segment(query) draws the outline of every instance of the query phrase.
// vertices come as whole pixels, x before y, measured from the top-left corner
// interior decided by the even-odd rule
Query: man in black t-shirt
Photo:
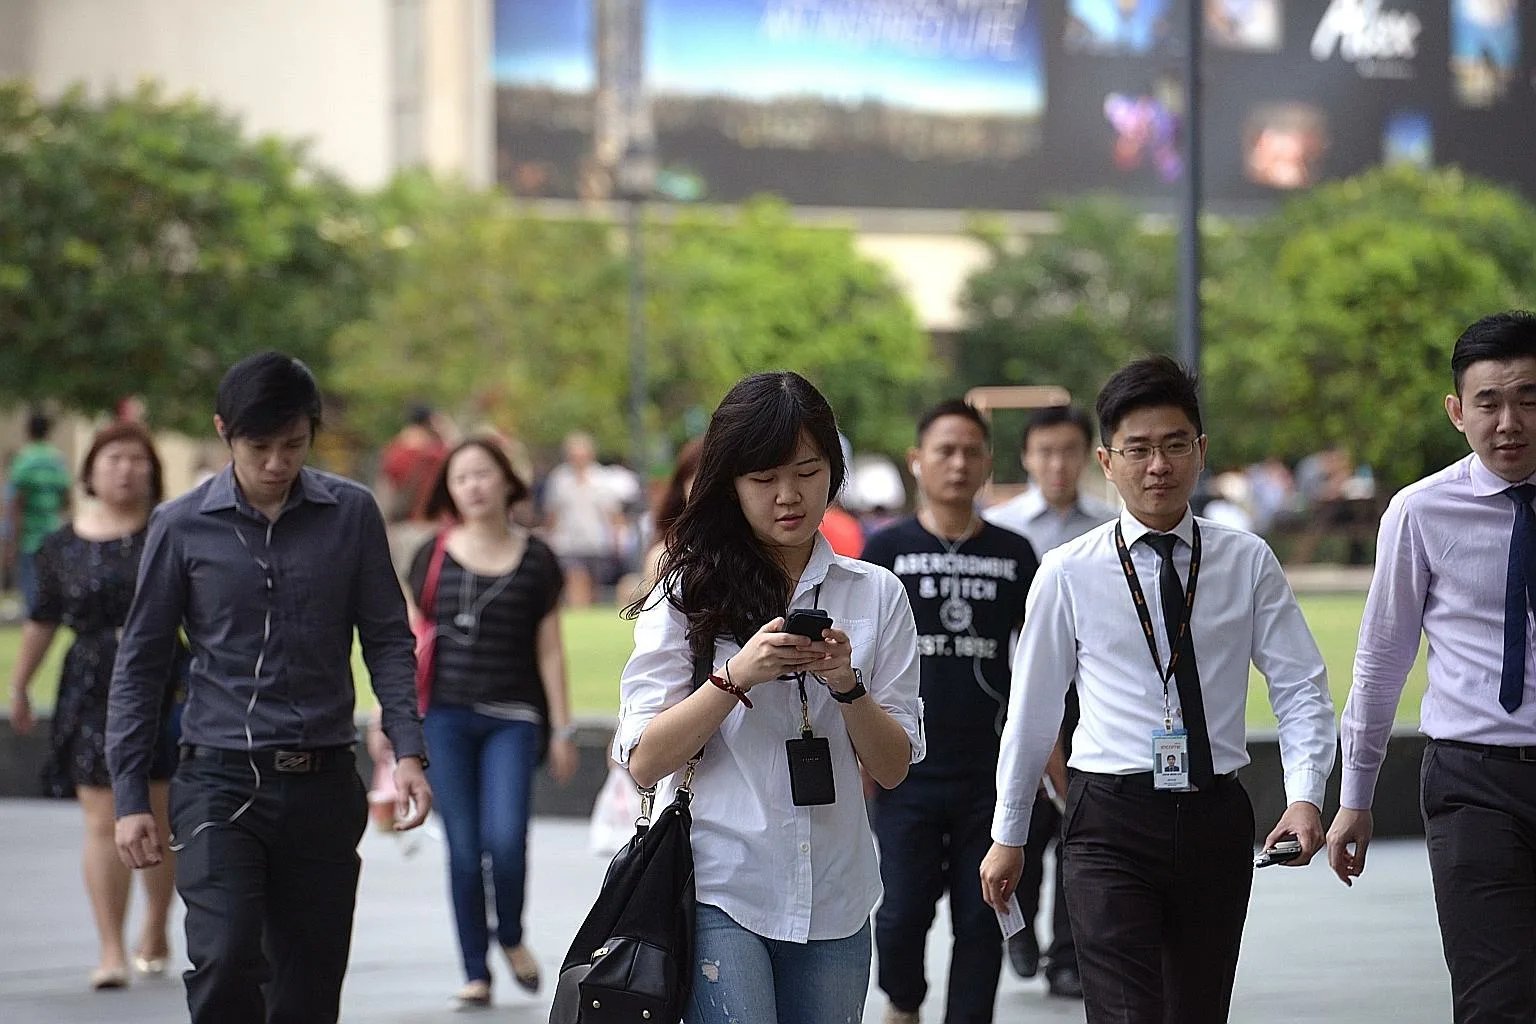
[[[868,539],[862,558],[892,570],[907,588],[918,630],[927,753],[897,789],[878,792],[875,824],[885,896],[875,918],[879,985],[888,997],[887,1024],[914,1022],[927,990],[922,960],[938,897],[948,889],[954,938],[944,1020],[950,1024],[983,1024],[992,1020],[1002,952],[997,917],[982,900],[976,883],[982,858],[988,850],[999,740],[1008,702],[1011,638],[1022,623],[1026,595],[1038,563],[1027,539],[985,522],[976,513],[973,500],[991,470],[990,434],[985,420],[969,404],[953,399],[924,414],[909,458],[923,503],[918,515],[896,523]]]

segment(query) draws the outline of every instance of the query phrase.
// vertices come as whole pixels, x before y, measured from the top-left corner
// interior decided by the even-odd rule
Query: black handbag
[[[623,1022],[678,1024],[691,990],[696,905],[691,834],[691,781],[702,752],[690,760],[674,800],[651,820],[655,789],[642,790],[642,813],[636,824],[636,834],[612,860],[593,906],[577,932],[561,967],[549,1018],[550,1024],[617,1024]]]

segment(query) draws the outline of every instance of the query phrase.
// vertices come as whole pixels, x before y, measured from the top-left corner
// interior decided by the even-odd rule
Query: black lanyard
[[[813,733],[810,721],[807,693],[805,683],[807,672],[794,673],[798,686],[798,693],[802,707],[802,726],[801,733],[802,739],[810,739]],[[814,587],[812,609],[819,609],[819,599],[822,584],[818,583]]]
[[[1185,593],[1185,603],[1182,616],[1170,647],[1170,661],[1165,671],[1157,647],[1153,622],[1119,522],[1115,528],[1116,547],[1132,598],[1153,661],[1162,683],[1166,716],[1169,706],[1169,681],[1173,678],[1191,622],[1201,559],[1201,539],[1197,522],[1192,521],[1191,561]]]

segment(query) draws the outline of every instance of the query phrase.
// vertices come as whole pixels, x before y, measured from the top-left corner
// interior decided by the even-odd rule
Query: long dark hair
[[[686,505],[664,535],[664,552],[658,568],[659,587],[653,593],[670,601],[687,615],[689,645],[695,656],[712,652],[716,639],[723,636],[743,643],[766,622],[784,613],[785,592],[794,583],[773,555],[757,540],[739,505],[735,487],[736,477],[781,466],[792,458],[803,430],[827,462],[829,473],[828,502],[836,497],[844,482],[846,470],[833,411],[823,395],[803,377],[787,370],[749,375],[731,388],[715,411],[703,439],[698,470]],[[632,619],[650,604],[650,594],[626,606],[623,614]]]

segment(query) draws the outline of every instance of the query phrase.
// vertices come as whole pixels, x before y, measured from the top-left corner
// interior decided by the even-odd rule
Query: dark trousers
[[[356,849],[367,820],[366,792],[349,756],[330,770],[305,776],[263,772],[259,789],[248,767],[203,760],[183,760],[171,783],[171,823],[177,842],[186,844],[176,859],[177,888],[186,906],[186,944],[192,967],[184,976],[192,1024],[325,1024],[338,1019],[340,992],[348,960],[360,861]],[[227,820],[249,797],[254,801],[233,823]],[[193,834],[205,821],[215,824]]]
[[[1067,891],[1089,1024],[1214,1024],[1226,1021],[1252,882],[1254,819],[1248,796],[1234,775],[1222,777],[1206,792],[1187,794],[1153,792],[1150,773],[1119,777],[1073,772],[1067,802],[1064,844]]]
[[[1528,1024],[1536,1020],[1536,763],[1512,761],[1432,741],[1426,747],[1421,770],[1422,809],[1444,953],[1452,980],[1454,1019],[1458,1024]]]
[[[953,937],[944,1020],[950,1024],[985,1024],[992,1021],[1002,956],[1001,934],[995,913],[980,898],[979,867],[991,843],[989,832],[996,792],[990,774],[961,779],[933,779],[911,774],[897,789],[877,793],[874,829],[879,845],[884,897],[874,917],[879,986],[896,1009],[916,1012],[927,994],[924,960],[927,936],[940,896],[948,890]]]
[[[1076,966],[1076,953],[1065,892],[1065,882],[1059,842],[1062,816],[1047,797],[1041,795],[1035,800],[1025,849],[1023,871],[1017,892],[1021,913],[1032,930],[1039,909],[1044,869],[1044,857],[1050,846],[1055,845],[1057,851],[1052,922],[1052,939],[1047,953],[1048,967]]]

